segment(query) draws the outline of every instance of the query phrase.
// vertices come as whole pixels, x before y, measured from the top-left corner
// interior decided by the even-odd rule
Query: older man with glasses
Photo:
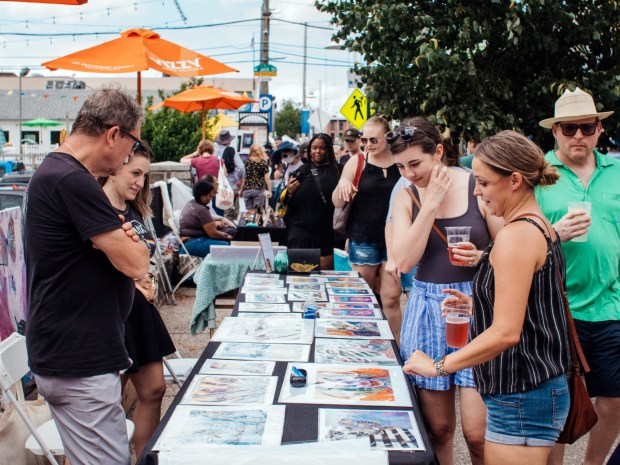
[[[141,148],[140,131],[143,113],[131,96],[116,87],[99,89],[87,99],[78,113],[70,135],[58,149],[46,157],[30,181],[26,202],[25,239],[29,311],[26,333],[30,368],[35,373],[38,390],[48,401],[68,458],[72,464],[130,464],[125,414],[121,405],[121,387],[119,372],[132,365],[124,345],[124,323],[131,309],[135,288],[134,279],[147,275],[149,264],[148,248],[138,237],[131,224],[119,217],[95,177],[110,176]]]
[[[561,237],[566,258],[566,288],[578,335],[591,371],[585,375],[590,397],[596,397],[595,406],[599,420],[590,433],[584,461],[585,465],[602,464],[620,430],[620,347],[620,162],[599,153],[595,148],[603,129],[601,121],[611,115],[614,111],[598,112],[591,95],[577,88],[573,91],[568,90],[556,101],[554,117],[541,121],[540,126],[551,129],[556,141],[557,150],[548,152],[546,158],[558,171],[561,177],[555,185],[537,190],[537,197],[543,211]],[[584,209],[574,212],[568,211],[568,202],[590,202],[592,209],[592,216]],[[562,464],[564,447],[556,444],[548,463]]]

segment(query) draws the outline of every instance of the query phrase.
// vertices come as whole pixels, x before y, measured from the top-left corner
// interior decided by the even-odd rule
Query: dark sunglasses
[[[365,138],[367,137],[361,137],[360,139],[362,143],[364,145],[370,142],[373,144],[378,144],[379,140],[379,138],[375,137]]]
[[[139,139],[134,136],[130,133],[124,130],[119,128],[122,133],[127,135],[128,136],[132,139],[134,143],[132,146],[131,151],[135,153],[143,150],[143,142]]]
[[[430,135],[414,126],[406,126],[399,130],[395,131],[391,131],[386,134],[386,140],[389,145],[394,144],[397,140],[400,137],[403,142],[408,142],[413,139],[414,133],[418,132],[433,140],[433,142],[436,142],[434,138]]]
[[[576,124],[565,124],[557,123],[560,128],[563,135],[569,137],[574,136],[579,128],[584,136],[592,136],[596,131],[598,125],[598,121],[594,123]]]

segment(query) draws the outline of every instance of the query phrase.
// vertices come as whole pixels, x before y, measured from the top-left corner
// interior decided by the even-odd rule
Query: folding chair
[[[163,208],[163,220],[171,229],[173,234],[177,240],[180,248],[189,259],[190,263],[187,272],[182,277],[172,291],[173,295],[181,285],[184,282],[194,274],[201,262],[197,257],[190,255],[181,239],[179,228],[172,205],[168,188],[167,183],[163,181],[157,181],[152,186],[160,189],[161,193]]]
[[[181,354],[177,351],[174,355],[174,358],[169,358],[164,357],[162,360],[164,365],[164,376],[166,380],[172,380],[180,388],[181,388],[188,375],[198,360],[197,358],[182,358]]]
[[[59,465],[54,455],[59,456],[64,456],[64,447],[53,419],[36,428],[31,422],[11,389],[15,385],[21,391],[21,378],[26,375],[29,371],[25,337],[14,332],[7,338],[0,342],[0,387],[32,434],[26,441],[25,447],[36,455],[45,455],[52,464]],[[134,427],[133,422],[126,420],[129,440],[133,437]]]

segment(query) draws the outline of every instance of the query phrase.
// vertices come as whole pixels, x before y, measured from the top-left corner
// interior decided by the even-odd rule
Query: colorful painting
[[[186,446],[230,446],[253,445],[280,445],[284,422],[285,406],[252,407],[244,406],[199,406],[179,405],[174,411],[153,450],[170,450],[181,449]]]
[[[337,295],[330,295],[330,300],[335,303],[371,303],[378,304],[376,297],[374,295],[364,296]]]
[[[235,375],[272,375],[275,367],[275,362],[271,361],[222,360],[207,359],[199,371],[200,374],[212,374]]]
[[[369,339],[394,339],[387,320],[353,320],[329,319],[321,318],[316,320],[315,329],[315,333],[316,337],[346,338]]]
[[[344,308],[346,309],[329,307],[320,312],[320,317],[323,318],[351,319],[384,319],[380,309],[376,308],[366,308],[356,309]]]
[[[215,405],[262,404],[272,404],[277,383],[277,376],[238,376],[210,375],[198,375],[194,377],[190,386],[180,403],[184,404]]]
[[[315,341],[315,354],[314,359],[315,363],[346,364],[366,364],[389,365],[398,365],[397,358],[392,346],[392,342],[388,340],[372,339],[368,340],[358,339],[343,339],[317,338]]]
[[[371,406],[392,406],[411,407],[411,399],[407,382],[400,366],[385,366],[366,364],[353,366],[349,365],[338,365],[311,363],[294,363],[295,368],[307,370],[307,384],[302,387],[291,386],[290,379],[293,364],[289,363],[282,387],[279,399],[279,403],[296,403]]]
[[[245,293],[245,301],[253,303],[286,303],[285,294],[279,293],[252,292],[253,293]]]
[[[24,255],[21,224],[22,220],[22,213],[20,208],[16,207],[0,211],[0,339],[4,339],[17,330],[19,324],[27,319],[27,299],[26,276],[26,267]]]
[[[328,287],[327,289],[329,294],[340,295],[352,295],[367,296],[374,295],[373,291],[366,287],[360,289],[345,287],[347,288],[340,288]]]
[[[344,440],[362,437],[368,437],[372,448],[384,450],[425,450],[418,426],[412,411],[384,410],[325,409],[321,408],[319,412],[319,441]]]
[[[327,301],[327,293],[324,291],[289,291],[288,296],[288,302],[297,301],[306,301],[312,298],[316,301],[319,302],[323,301]]]

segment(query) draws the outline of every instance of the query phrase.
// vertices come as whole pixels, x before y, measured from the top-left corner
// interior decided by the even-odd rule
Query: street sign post
[[[260,63],[254,67],[254,77],[273,77],[277,76],[277,68],[273,65]]]
[[[353,91],[340,110],[341,114],[357,129],[361,129],[369,117],[368,113],[369,109],[368,101],[366,96],[360,89],[354,89]]]

